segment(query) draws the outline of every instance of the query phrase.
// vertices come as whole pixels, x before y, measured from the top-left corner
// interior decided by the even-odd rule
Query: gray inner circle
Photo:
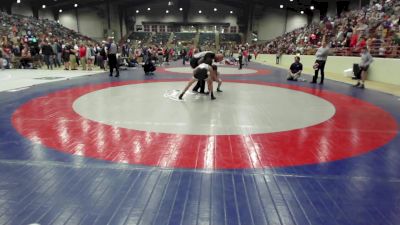
[[[316,96],[302,92],[283,88],[262,85],[224,82],[223,87],[224,92],[216,95],[217,100],[211,101],[208,96],[188,92],[184,97],[184,101],[178,101],[177,96],[187,83],[183,82],[155,82],[114,87],[93,92],[80,97],[73,103],[73,109],[82,116],[89,119],[113,126],[143,131],[182,134],[207,135],[237,135],[278,132],[292,130],[312,126],[330,119],[335,113],[335,107],[329,102]]]
[[[236,67],[218,67],[218,71],[222,74],[224,75],[243,74],[254,74],[258,72],[257,70],[244,68],[240,70]],[[192,68],[188,66],[189,67],[180,67],[166,68],[166,70],[170,72],[181,73],[190,73],[190,75],[193,71],[193,69]]]

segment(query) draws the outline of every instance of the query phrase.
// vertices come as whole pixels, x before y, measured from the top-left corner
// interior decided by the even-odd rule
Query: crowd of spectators
[[[250,53],[256,54],[260,53],[275,54],[294,54],[313,55],[320,46],[324,36],[332,52],[337,55],[358,55],[363,47],[367,46],[373,56],[384,57],[400,57],[400,0],[374,0],[371,5],[355,10],[344,12],[335,18],[327,17],[319,22],[300,28],[264,43],[245,47]],[[81,64],[83,70],[92,69],[94,64],[105,70],[107,57],[107,42],[99,43],[64,27],[55,21],[15,15],[9,15],[0,11],[0,68],[38,68],[46,65],[50,69],[64,65],[64,69],[76,70]],[[143,59],[149,52],[158,56],[162,55],[168,60],[182,58],[182,54],[189,54],[191,47],[184,48],[180,45],[190,46],[196,33],[175,33],[173,47],[163,43],[161,46],[143,47],[143,42],[138,46],[133,46],[132,42],[121,43],[119,50],[123,58],[137,59],[139,55]],[[227,56],[232,56],[232,52],[239,52],[243,46],[222,42],[219,50]],[[202,36],[200,50],[216,50],[215,43],[211,43],[212,36]],[[222,35],[222,39],[241,37],[237,35]],[[189,43],[182,42],[190,39]]]
[[[91,39],[61,25],[56,21],[45,19],[37,19],[33,17],[28,17],[17,15],[10,15],[0,11],[0,66],[2,69],[13,68],[19,68],[24,69],[33,68],[41,68],[44,64],[50,69],[64,65],[64,69],[77,69],[77,65],[81,64],[83,69],[91,69],[96,58],[96,54],[100,55],[101,51],[101,46]]]
[[[400,14],[400,0],[374,0],[371,5],[363,7],[362,9],[345,12],[335,18],[327,17],[319,22],[292,31],[265,43],[256,46],[261,52],[271,54],[283,53],[284,54],[301,54],[310,55],[315,54],[316,50],[321,44],[322,37],[327,36],[327,41],[336,55],[359,55],[361,49],[365,46],[369,47],[371,54],[380,57],[400,57],[400,26],[399,22]]]

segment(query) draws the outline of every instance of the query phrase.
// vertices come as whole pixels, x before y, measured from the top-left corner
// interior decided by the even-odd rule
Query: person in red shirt
[[[354,33],[351,37],[350,44],[350,48],[352,48],[356,46],[359,38],[359,35],[356,33]]]
[[[194,49],[192,48],[191,47],[188,53],[189,60],[190,59],[193,57],[194,53]]]
[[[356,52],[358,53],[362,51],[360,50],[367,46],[367,43],[365,38],[363,37],[361,37],[356,46]]]
[[[243,52],[243,57],[245,66],[248,66],[248,62],[249,52],[246,48]]]
[[[80,46],[79,51],[80,62],[82,66],[82,69],[85,70],[88,68],[86,67],[87,61],[87,50],[86,46],[82,43]]]
[[[365,38],[361,38],[359,42],[358,43],[358,47],[361,49],[365,47],[366,47],[367,43],[366,44],[366,39]]]
[[[173,48],[170,48],[169,53],[169,57],[172,61],[174,58],[175,52]]]

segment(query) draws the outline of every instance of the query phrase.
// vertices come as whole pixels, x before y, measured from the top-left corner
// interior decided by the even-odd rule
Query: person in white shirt
[[[316,55],[316,60],[314,66],[315,73],[313,79],[311,83],[316,83],[318,78],[318,74],[320,70],[321,72],[321,77],[320,84],[323,84],[324,80],[324,70],[327,59],[330,52],[330,49],[324,39],[322,42],[322,46],[318,49],[315,55]]]
[[[116,69],[116,73],[115,77],[119,77],[120,73],[119,70],[118,59],[117,61],[118,46],[114,43],[114,39],[113,38],[109,38],[109,41],[107,45],[106,46],[108,56],[110,72],[109,76],[112,77],[114,68]]]
[[[367,72],[371,63],[373,62],[373,58],[369,52],[367,47],[363,47],[361,53],[361,61],[359,64],[361,75],[361,80],[358,80],[357,84],[353,85],[354,87],[358,87],[364,89],[365,87],[365,81],[367,76]]]
[[[87,62],[88,66],[88,70],[91,71],[93,68],[94,63],[96,55],[94,48],[92,43],[89,43],[86,54]]]

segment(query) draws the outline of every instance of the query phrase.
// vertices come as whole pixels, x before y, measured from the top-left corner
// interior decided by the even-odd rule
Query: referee
[[[118,48],[116,44],[114,43],[113,38],[109,38],[109,42],[107,45],[108,60],[109,60],[110,73],[109,76],[111,77],[113,76],[113,72],[114,68],[116,69],[116,73],[115,77],[119,77],[119,69],[116,53],[117,55],[118,49]]]

